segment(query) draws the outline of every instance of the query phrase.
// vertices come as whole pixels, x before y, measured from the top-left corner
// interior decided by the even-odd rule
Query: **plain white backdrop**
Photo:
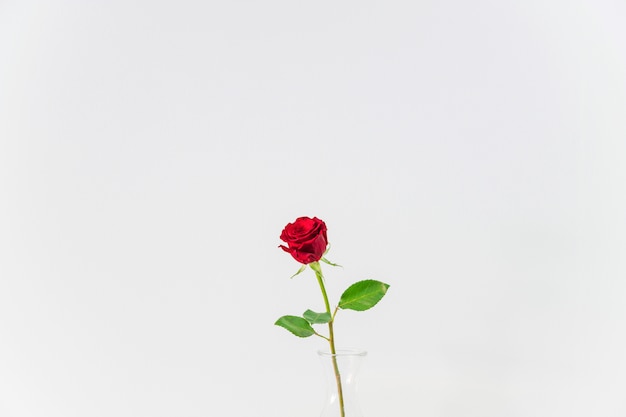
[[[296,338],[272,324],[278,317],[324,306],[311,272],[289,280],[299,265],[277,247],[282,226],[304,214],[326,220],[332,247],[329,258],[345,267],[326,270],[331,299],[356,279],[375,278],[392,284],[384,301],[365,313],[341,312],[337,319],[338,345],[364,347],[370,352],[361,377],[361,402],[366,416],[487,417],[626,416],[626,393],[626,5],[620,0],[526,1],[192,1],[0,0],[0,417],[132,417],[199,416],[318,417],[325,384],[316,354],[323,341]]]

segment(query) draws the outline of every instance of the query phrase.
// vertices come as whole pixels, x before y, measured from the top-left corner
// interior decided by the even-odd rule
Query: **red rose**
[[[328,245],[327,234],[327,228],[324,222],[318,218],[300,217],[293,223],[287,224],[281,234],[280,239],[287,243],[288,247],[282,245],[278,246],[292,255],[294,259],[303,264],[307,264],[318,261],[321,259]]]

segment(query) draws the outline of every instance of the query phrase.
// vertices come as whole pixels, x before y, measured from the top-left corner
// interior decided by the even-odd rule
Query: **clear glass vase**
[[[342,350],[338,349],[335,354],[325,351],[318,351],[324,370],[327,383],[327,395],[321,415],[321,417],[363,417],[356,394],[357,394],[357,375],[363,361],[367,354],[366,351],[354,349],[346,349]]]

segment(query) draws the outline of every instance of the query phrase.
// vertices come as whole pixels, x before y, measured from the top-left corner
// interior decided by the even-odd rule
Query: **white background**
[[[298,339],[272,324],[277,317],[324,306],[311,271],[290,281],[298,263],[277,248],[282,227],[302,214],[325,219],[332,247],[329,258],[345,267],[325,270],[332,298],[357,279],[376,278],[392,284],[385,300],[365,313],[341,312],[337,319],[338,344],[366,348],[370,353],[362,372],[361,401],[366,416],[483,417],[626,416],[626,31],[626,6],[621,0],[526,1],[138,1],[0,1],[0,417],[201,416],[318,417],[325,385],[315,351],[323,346],[322,339]]]

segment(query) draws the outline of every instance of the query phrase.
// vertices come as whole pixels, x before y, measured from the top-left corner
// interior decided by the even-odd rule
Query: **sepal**
[[[296,276],[303,272],[306,268],[306,265],[303,264],[295,274],[290,277],[290,279],[292,279]]]
[[[321,261],[329,265],[336,267],[342,267],[341,265],[333,263],[328,260],[324,257],[323,258],[322,256]]]

